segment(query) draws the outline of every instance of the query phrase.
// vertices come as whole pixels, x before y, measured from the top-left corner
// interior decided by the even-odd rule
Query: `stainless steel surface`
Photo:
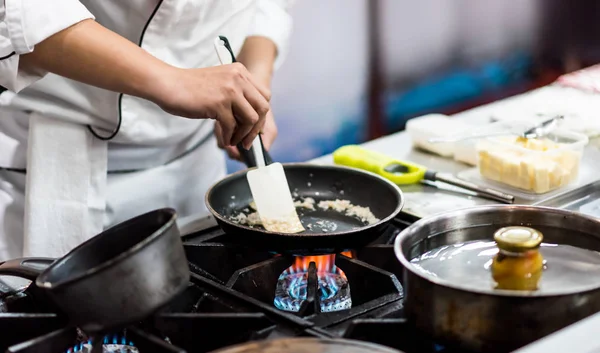
[[[600,326],[600,312],[574,324],[564,329],[554,333],[540,340],[515,351],[514,353],[543,353],[558,352],[581,353],[600,353],[600,339],[598,339],[598,329]]]
[[[532,127],[532,128],[525,131],[522,135],[524,137],[530,139],[543,137],[549,134],[552,130],[556,128],[558,121],[563,119],[563,115],[560,115],[543,121],[536,126]]]
[[[400,233],[394,244],[396,255],[403,266],[403,284],[405,288],[405,309],[407,316],[419,328],[443,341],[481,352],[505,352],[514,350],[600,311],[600,289],[596,286],[581,290],[566,288],[560,294],[546,295],[539,293],[530,296],[519,291],[505,291],[490,293],[489,291],[468,289],[460,283],[452,283],[416,271],[410,260],[428,251],[444,245],[460,243],[473,240],[493,239],[494,230],[505,226],[525,225],[542,230],[547,241],[551,243],[567,244],[596,251],[600,251],[600,220],[567,210],[521,205],[495,205],[451,211],[418,221]]]
[[[540,206],[554,207],[564,209],[580,212],[589,216],[600,218],[600,182],[596,182],[585,186],[571,191],[571,192],[554,197],[539,203]]]
[[[462,180],[455,177],[451,175],[440,174],[436,174],[436,180],[455,186],[468,190],[472,191],[478,194],[478,196],[501,202],[510,204],[514,202],[515,198],[514,196],[497,190],[477,185],[477,184]]]
[[[509,187],[503,188],[483,182],[481,178],[475,179],[463,177],[466,173],[479,174],[476,168],[447,158],[438,156],[412,147],[410,136],[405,132],[400,132],[362,144],[363,147],[386,154],[393,158],[400,160],[409,160],[441,173],[450,174],[483,187],[489,187],[515,196],[514,204],[535,205],[567,194],[600,180],[600,175],[597,171],[596,165],[600,165],[600,154],[597,148],[590,146],[586,147],[582,161],[579,180],[563,188],[542,195],[528,195],[518,194]],[[445,211],[475,206],[499,204],[499,202],[477,197],[476,193],[466,194],[463,189],[440,183],[424,183],[405,186],[400,186],[406,200],[403,212],[417,218],[422,218],[437,214]],[[464,118],[468,122],[476,124],[489,124],[489,117],[484,113],[474,112]],[[330,154],[310,161],[317,164],[333,164],[333,159]]]

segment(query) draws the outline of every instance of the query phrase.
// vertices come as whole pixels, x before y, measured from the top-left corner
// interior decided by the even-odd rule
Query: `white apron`
[[[184,119],[169,115],[148,101],[99,89],[50,74],[34,83],[35,79],[15,71],[14,55],[3,55],[3,29],[0,22],[0,60],[0,84],[15,91],[28,87],[17,94],[6,92],[0,95],[0,165],[27,170],[26,174],[0,170],[0,261],[21,256],[39,256],[58,257],[105,228],[132,217],[160,207],[174,207],[180,216],[205,212],[204,196],[209,186],[225,175],[224,155],[218,149],[212,133],[213,121]],[[290,25],[286,10],[289,2],[272,0],[110,0],[96,1],[80,1],[100,23],[136,43],[156,57],[178,67],[189,68],[217,65],[218,59],[211,44],[217,35],[226,35],[237,52],[248,35],[265,35],[278,45],[280,61]],[[31,9],[22,9],[28,4],[19,0],[5,0],[6,8],[0,7],[0,21],[5,17],[8,27],[21,10],[24,14],[21,23],[37,23],[55,8],[68,9],[76,0],[59,0]],[[21,43],[9,28],[10,39],[17,54],[26,52],[34,39],[45,35],[25,36]],[[114,129],[120,116],[123,121],[119,133],[109,142],[94,137],[86,128],[90,124],[98,135],[109,136]],[[6,71],[18,77],[16,81],[4,80]],[[76,12],[85,18],[85,11],[80,8]],[[41,13],[36,20],[36,10]]]

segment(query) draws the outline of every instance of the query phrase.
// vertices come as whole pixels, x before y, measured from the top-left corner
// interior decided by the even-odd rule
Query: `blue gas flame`
[[[126,346],[135,347],[134,343],[130,340],[123,334],[115,334],[113,335],[108,335],[103,338],[103,344],[107,344],[122,345]],[[92,341],[91,339],[87,341],[82,342],[67,350],[66,353],[73,353],[82,351],[86,345],[92,345]]]

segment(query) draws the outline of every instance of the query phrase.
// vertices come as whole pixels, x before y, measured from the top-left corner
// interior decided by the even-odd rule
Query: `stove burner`
[[[183,239],[186,253],[192,272],[188,288],[158,313],[108,337],[102,337],[95,348],[97,352],[183,353],[188,352],[211,352],[238,344],[298,336],[322,339],[337,338],[366,341],[395,348],[408,353],[441,353],[432,348],[431,337],[416,335],[411,324],[404,319],[402,307],[402,288],[396,276],[403,271],[394,255],[392,243],[400,228],[394,224],[373,244],[355,252],[315,258],[294,258],[278,256],[237,245],[237,235],[228,235],[216,227]],[[23,289],[23,285],[10,283],[0,277],[0,304],[6,312],[0,312],[0,352],[21,353],[50,352],[93,352],[88,336],[70,325],[68,319],[47,303],[35,287]],[[286,285],[297,289],[283,291],[286,298],[291,299],[290,293],[305,299],[296,313],[279,309],[273,305],[279,279],[296,274],[306,274],[292,283],[292,277]],[[323,302],[329,303],[333,311],[343,303],[350,309],[322,314]],[[352,284],[351,303],[348,283]]]
[[[335,265],[335,255],[326,255],[324,256],[317,256],[297,257],[294,265],[287,269],[280,275],[277,283],[274,301],[274,306],[281,310],[293,312],[299,312],[303,304],[309,297],[309,292],[314,289],[310,287],[316,288],[315,296],[315,300],[319,300],[320,308],[321,312],[331,312],[349,309],[352,307],[352,302],[349,283],[344,272]],[[316,279],[313,284],[311,280],[311,272],[315,272]]]
[[[126,335],[111,335],[103,337],[102,353],[139,353],[139,350],[134,346],[133,342],[127,340]],[[67,350],[66,353],[73,353],[77,352],[82,353],[92,353],[93,351],[92,340],[90,339],[75,346]]]

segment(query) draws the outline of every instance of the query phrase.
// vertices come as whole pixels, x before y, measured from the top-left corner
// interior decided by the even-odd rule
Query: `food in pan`
[[[369,224],[373,224],[379,222],[379,219],[375,217],[368,207],[364,207],[358,206],[352,204],[347,200],[326,200],[319,202],[318,207],[324,210],[332,209],[333,210],[340,213],[344,213],[349,216],[358,218],[360,220],[364,223]]]
[[[295,217],[290,217],[286,219],[267,220],[268,229],[275,232],[292,234],[301,232],[305,230]],[[239,224],[253,226],[259,225],[264,227],[265,222],[256,211],[257,210],[255,202],[253,200],[249,205],[249,209],[247,207],[244,211],[230,218],[233,221]],[[308,198],[303,201],[295,201],[294,204],[296,208],[300,207],[314,210],[314,199]],[[256,212],[248,213],[250,208],[251,209]]]
[[[261,220],[262,225],[267,229],[272,232],[291,234],[303,232],[305,230],[303,226],[294,212],[291,216],[280,219],[264,219],[264,216]]]
[[[480,141],[478,145],[478,164],[480,173],[485,178],[536,193],[544,193],[562,187],[577,178],[581,156],[581,152],[570,148],[564,144],[545,139],[528,139],[520,137],[506,137]]]
[[[230,220],[236,223],[243,225],[255,226],[260,225],[262,224],[258,213],[257,212],[253,212],[248,214],[241,212],[238,214],[230,217]]]
[[[321,201],[317,204],[313,198],[308,197],[301,200],[295,200],[294,205],[298,208],[303,208],[312,211],[316,210],[315,203],[320,210],[332,210],[355,218],[367,225],[370,225],[379,222],[378,218],[374,216],[369,207],[365,207],[354,205],[349,200],[325,200]],[[230,220],[238,224],[252,226],[263,226],[259,215],[255,210],[257,209],[252,201],[247,208],[238,214],[230,217]],[[311,230],[319,228],[326,232],[335,230],[335,228],[325,223],[325,221],[318,221],[313,224],[307,224],[306,227]],[[250,212],[251,208],[254,212]]]
[[[312,198],[308,197],[303,200],[302,201],[298,200],[294,202],[294,205],[298,208],[303,208],[311,210],[315,210],[315,200]]]

